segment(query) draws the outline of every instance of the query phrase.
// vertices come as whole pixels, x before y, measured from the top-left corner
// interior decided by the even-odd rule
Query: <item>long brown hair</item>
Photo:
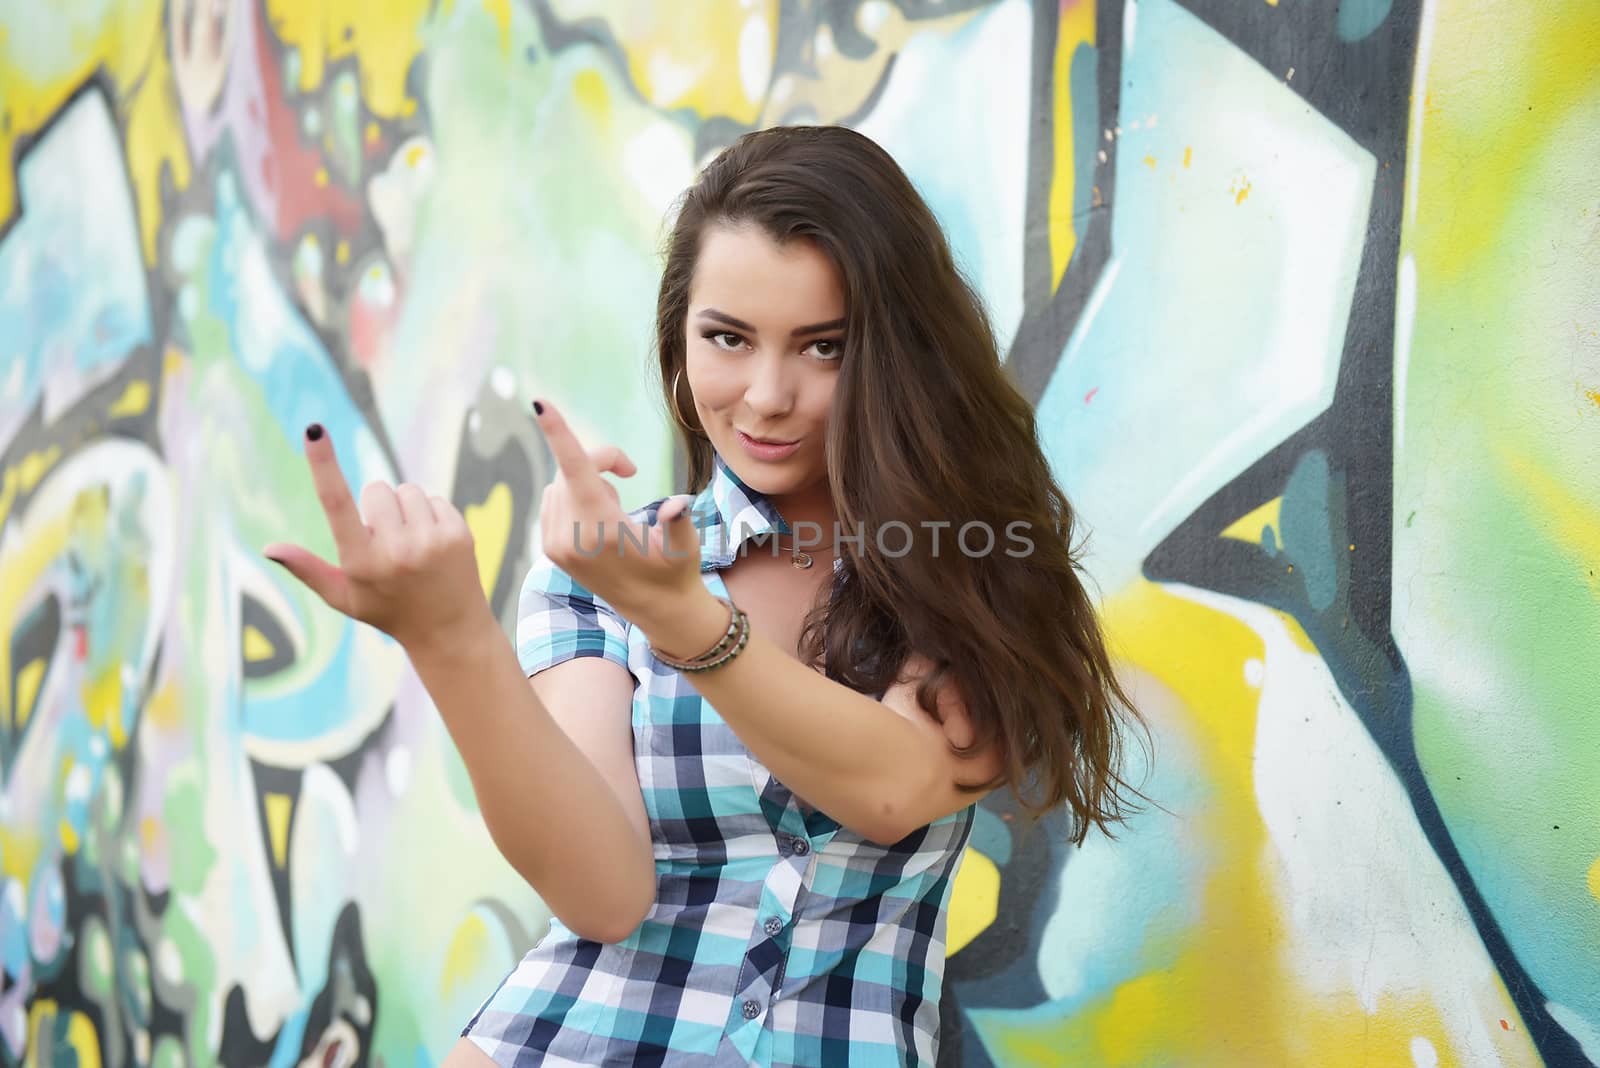
[[[689,493],[703,490],[713,469],[713,446],[694,418],[684,371],[689,290],[706,226],[756,224],[776,241],[811,240],[829,257],[842,278],[847,319],[826,444],[828,478],[838,521],[846,532],[867,532],[863,542],[845,542],[840,575],[811,608],[802,631],[800,655],[838,681],[866,693],[883,693],[915,650],[935,665],[918,689],[919,704],[938,719],[934,697],[946,677],[958,684],[977,736],[974,747],[997,740],[1005,759],[1003,781],[1034,819],[1064,804],[1070,811],[1073,842],[1127,818],[1131,787],[1122,776],[1123,726],[1144,724],[1114,674],[1093,606],[1081,580],[1080,550],[1072,546],[1074,514],[1039,445],[1032,407],[1005,372],[981,301],[956,266],[939,223],[898,164],[875,142],[845,127],[788,126],[747,133],[710,162],[682,198],[666,246],[656,325],[663,389],[689,456]],[[987,523],[994,544],[957,543],[964,523]],[[1021,541],[999,539],[1020,529],[1033,547],[1019,556]],[[878,532],[899,522],[913,533],[889,532],[877,552]]]

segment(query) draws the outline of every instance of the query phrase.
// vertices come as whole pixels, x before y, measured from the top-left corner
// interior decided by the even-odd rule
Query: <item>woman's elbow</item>
[[[595,942],[614,943],[622,941],[638,929],[654,906],[657,894],[654,864],[618,864],[603,873],[592,871],[577,879],[571,871],[564,872],[565,878],[553,876],[548,869],[532,870],[507,853],[506,860],[540,897],[556,919],[577,936]]]
[[[934,765],[914,781],[903,783],[895,793],[887,791],[869,799],[852,829],[869,842],[884,848],[893,846],[946,814],[977,800],[980,795],[975,794],[968,798],[958,798],[952,795],[946,766]]]
[[[636,878],[630,882],[620,899],[602,905],[597,894],[593,901],[602,906],[598,914],[592,912],[576,922],[566,924],[574,933],[589,940],[606,943],[620,943],[638,930],[653,908],[656,900],[656,887],[652,864],[648,879]]]
[[[605,943],[620,943],[633,934],[642,924],[649,911],[648,909],[620,912],[610,916],[592,918],[586,923],[568,925],[573,932],[583,938],[593,941]]]
[[[881,795],[868,802],[861,814],[847,827],[871,844],[884,848],[890,847],[902,840],[917,828],[908,824],[912,806],[886,795]]]

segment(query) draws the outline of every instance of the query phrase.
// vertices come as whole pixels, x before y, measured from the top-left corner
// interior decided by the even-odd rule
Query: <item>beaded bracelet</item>
[[[750,631],[748,618],[745,612],[728,599],[718,595],[717,599],[727,606],[730,612],[729,628],[719,641],[709,650],[692,658],[680,659],[662,653],[652,644],[651,651],[660,662],[681,671],[692,672],[709,670],[722,665],[737,656],[747,645]]]

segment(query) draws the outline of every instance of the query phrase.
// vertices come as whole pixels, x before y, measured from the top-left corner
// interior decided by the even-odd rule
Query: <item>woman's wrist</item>
[[[655,650],[677,659],[689,659],[704,653],[718,642],[727,632],[729,625],[729,608],[702,585],[699,590],[664,602],[642,617],[634,621]]]
[[[494,642],[510,640],[485,600],[481,610],[475,609],[451,624],[433,627],[426,632],[397,639],[419,671],[437,664],[458,663],[492,646]]]

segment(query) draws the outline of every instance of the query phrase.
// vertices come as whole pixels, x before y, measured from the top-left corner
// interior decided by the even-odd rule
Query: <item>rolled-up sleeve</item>
[[[628,623],[609,604],[596,597],[541,553],[536,558],[521,588],[516,631],[517,654],[525,675],[529,676],[564,662],[583,656],[600,657],[628,667]]]

